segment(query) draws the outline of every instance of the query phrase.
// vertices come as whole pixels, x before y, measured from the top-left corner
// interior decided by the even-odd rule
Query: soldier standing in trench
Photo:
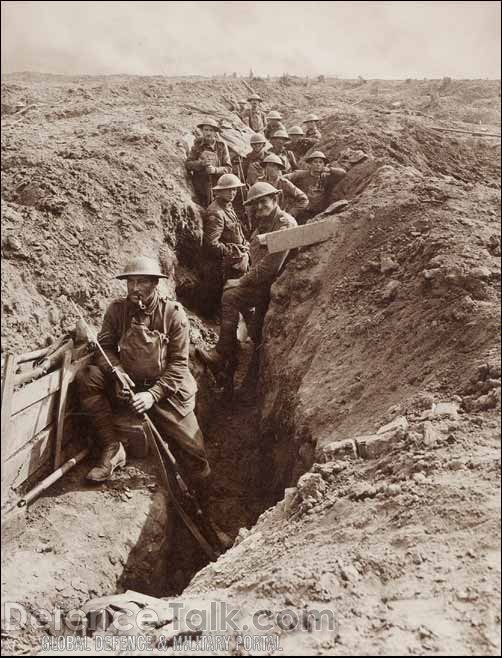
[[[230,279],[226,283],[222,299],[222,314],[219,339],[216,347],[209,351],[198,349],[196,354],[216,374],[225,372],[232,386],[238,359],[237,329],[239,320],[239,313],[246,314],[250,309],[255,308],[255,324],[253,338],[256,356],[260,347],[263,322],[270,298],[270,287],[279,274],[290,250],[270,254],[258,235],[281,230],[297,226],[295,219],[279,207],[277,200],[279,191],[267,182],[258,182],[249,189],[246,205],[253,205],[257,224],[250,241],[251,269],[240,279]]]
[[[270,184],[282,193],[278,196],[278,203],[280,207],[296,219],[301,212],[307,208],[309,201],[306,194],[289,180],[283,177],[285,167],[283,161],[275,153],[270,153],[263,159],[264,175],[262,179]]]
[[[271,111],[266,117],[266,126],[264,132],[265,137],[269,140],[272,134],[278,130],[285,130],[285,127],[282,122],[282,115],[277,111]]]
[[[250,144],[252,151],[246,155],[243,161],[243,172],[246,184],[250,187],[260,178],[263,176],[263,170],[262,163],[268,152],[266,147],[267,141],[263,134],[255,133],[250,137]]]
[[[301,211],[296,218],[300,225],[304,224],[310,219],[321,212],[327,207],[330,193],[337,183],[346,175],[346,171],[339,167],[334,167],[326,168],[328,158],[320,151],[315,151],[305,158],[309,169],[293,171],[284,177],[293,183],[307,195],[309,203],[307,208]]]
[[[203,207],[207,207],[212,201],[212,188],[218,177],[233,170],[227,145],[216,137],[222,130],[214,119],[206,119],[198,124],[198,128],[202,131],[202,137],[196,140],[185,163],[187,171],[192,174],[192,180],[197,200]]]
[[[183,306],[158,293],[159,278],[169,278],[161,272],[158,262],[148,257],[140,256],[130,260],[116,278],[127,282],[127,296],[113,301],[107,309],[98,339],[103,349],[113,366],[124,374],[133,391],[132,397],[124,391],[103,357],[98,352],[93,364],[82,369],[77,376],[77,384],[83,411],[90,417],[100,454],[97,465],[87,474],[87,479],[96,482],[106,481],[116,469],[125,466],[126,454],[115,426],[116,418],[129,407],[139,415],[148,412],[161,435],[169,438],[170,447],[196,491],[200,505],[216,533],[220,532],[210,517],[208,503],[211,470],[206,454],[203,436],[194,411],[197,385],[189,369],[189,324]],[[222,532],[220,538],[225,544],[229,540]]]
[[[204,279],[204,301],[206,305],[206,311],[210,312],[219,307],[224,284],[229,279],[235,279],[244,275],[249,267],[249,245],[244,235],[240,221],[233,207],[233,202],[238,192],[244,185],[235,174],[225,174],[218,179],[217,185],[213,189],[215,199],[205,212],[203,245],[207,260],[207,266]]]
[[[247,99],[250,105],[242,117],[243,122],[247,124],[255,133],[261,133],[265,130],[266,124],[266,117],[264,112],[260,108],[260,103],[262,103],[262,98],[257,94],[253,94]]]
[[[288,133],[284,128],[273,133],[270,139],[272,146],[272,152],[276,154],[282,161],[284,165],[284,172],[288,173],[297,169],[298,167],[294,153],[290,150],[286,150],[286,144],[290,141]]]
[[[301,126],[293,126],[287,131],[290,138],[290,142],[289,147],[298,159],[304,156],[308,150],[318,144],[320,138],[314,137],[307,137],[304,132]]]
[[[317,143],[321,139],[322,135],[318,127],[318,123],[320,120],[318,116],[314,114],[308,114],[303,123],[305,126],[305,137],[314,139]]]

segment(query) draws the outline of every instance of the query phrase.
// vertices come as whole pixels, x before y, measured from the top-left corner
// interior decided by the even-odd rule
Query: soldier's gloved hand
[[[121,382],[117,380],[115,384],[115,393],[117,398],[121,400],[125,400],[129,399],[130,395],[130,391],[127,391],[123,386]],[[122,370],[120,370],[122,376],[130,387],[132,389],[134,389],[135,385],[132,379],[128,376],[126,372]]]
[[[133,409],[136,413],[140,414],[144,413],[152,407],[155,402],[153,395],[147,391],[145,392],[137,393],[131,398],[130,403]]]

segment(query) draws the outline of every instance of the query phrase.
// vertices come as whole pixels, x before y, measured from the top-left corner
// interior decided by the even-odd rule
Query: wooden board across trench
[[[333,235],[337,227],[337,223],[331,219],[325,220],[291,228],[263,234],[258,236],[262,244],[266,244],[269,254],[301,247],[325,241]]]

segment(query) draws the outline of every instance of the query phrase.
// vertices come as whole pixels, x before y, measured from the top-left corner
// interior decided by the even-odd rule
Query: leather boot
[[[105,481],[111,476],[115,469],[125,466],[126,462],[126,454],[122,443],[114,442],[105,446],[101,455],[99,463],[86,475],[87,479],[92,481],[99,482]]]

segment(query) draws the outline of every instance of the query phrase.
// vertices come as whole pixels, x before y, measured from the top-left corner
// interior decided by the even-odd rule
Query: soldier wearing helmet
[[[294,126],[288,130],[288,132],[290,139],[289,147],[293,152],[297,158],[303,157],[308,150],[313,147],[319,142],[319,138],[311,137],[307,137],[300,126]]]
[[[262,179],[270,184],[282,193],[278,197],[278,203],[280,207],[295,218],[308,207],[308,198],[306,194],[289,180],[283,177],[284,169],[284,163],[279,156],[273,153],[269,153],[264,159],[262,163],[264,168],[264,175]]]
[[[266,126],[264,132],[265,138],[270,139],[271,135],[278,130],[285,130],[285,126],[282,122],[282,115],[277,111],[271,111],[266,117]]]
[[[259,238],[260,234],[278,231],[296,226],[295,218],[279,208],[277,197],[280,192],[267,182],[257,182],[250,189],[245,204],[253,206],[257,223],[250,241],[251,268],[242,278],[227,280],[222,299],[222,311],[219,341],[212,351],[197,350],[198,357],[215,373],[225,372],[232,386],[234,373],[237,365],[237,339],[236,335],[239,318],[239,313],[246,314],[250,309],[255,308],[255,323],[253,335],[255,350],[260,347],[262,325],[269,302],[271,286],[279,274],[288,255],[288,250],[271,254]]]
[[[127,296],[113,301],[106,311],[99,337],[100,344],[115,369],[120,370],[133,392],[132,396],[126,394],[100,353],[92,364],[80,370],[77,376],[77,384],[82,408],[89,417],[94,430],[94,437],[101,452],[97,465],[87,474],[87,479],[96,482],[106,481],[116,469],[126,465],[126,453],[116,426],[117,420],[125,415],[133,423],[131,412],[136,416],[147,412],[158,430],[166,439],[184,474],[197,492],[200,505],[206,513],[206,519],[224,543],[228,540],[211,519],[208,504],[211,470],[206,453],[203,436],[194,412],[197,385],[189,369],[189,322],[182,306],[159,292],[159,280],[171,278],[163,273],[158,262],[152,258],[142,256],[131,259],[117,278],[127,283]]]
[[[322,151],[314,151],[305,158],[309,169],[298,170],[287,175],[286,178],[306,193],[309,201],[308,208],[301,213],[297,218],[299,224],[303,224],[309,219],[323,211],[328,205],[331,192],[337,183],[345,176],[346,172],[344,169],[337,167],[326,167],[328,160]]]
[[[196,140],[188,156],[186,163],[186,169],[192,176],[192,180],[198,203],[206,208],[212,201],[212,188],[219,176],[232,171],[232,166],[227,145],[217,137],[221,133],[221,129],[216,121],[210,118],[199,123],[197,127],[202,130],[202,137]]]
[[[247,99],[250,105],[250,108],[246,110],[242,116],[242,120],[256,133],[262,133],[266,126],[266,116],[260,107],[262,100],[260,96],[256,94],[253,94]]]
[[[188,367],[188,321],[181,305],[160,294],[158,287],[160,278],[169,279],[161,270],[159,263],[151,258],[140,256],[130,260],[122,273],[115,277],[127,283],[127,296],[112,302],[105,314],[98,340],[113,365],[124,373],[134,391],[130,404],[137,414],[152,411],[152,417],[166,433],[175,435],[180,448],[187,450],[201,475],[209,471],[201,434],[193,411],[197,387]],[[100,482],[109,478],[115,468],[125,465],[125,451],[115,428],[114,416],[121,411],[122,391],[102,357],[98,355],[93,364],[81,370],[77,378],[82,407],[91,418],[96,441],[101,450],[100,462],[88,474],[88,479]]]
[[[300,140],[305,135],[303,129],[299,126],[293,126],[287,131],[291,142],[293,144]]]
[[[314,114],[309,114],[304,120],[303,122],[305,126],[305,137],[315,139],[317,143],[321,139],[322,135],[318,127],[318,123],[320,120],[318,116]]]
[[[233,206],[233,202],[237,193],[244,185],[237,176],[230,174],[225,174],[218,179],[217,185],[213,189],[215,199],[205,212],[203,245],[208,267],[205,273],[204,282],[206,288],[204,296],[206,311],[210,312],[219,304],[224,283],[229,279],[239,278],[245,274],[249,267],[249,245],[244,235],[242,227]]]
[[[284,172],[288,173],[297,169],[298,167],[295,155],[291,150],[287,150],[286,147],[289,141],[289,136],[286,130],[279,130],[271,135],[270,140],[272,147],[272,153],[274,153],[283,161],[284,167]]]
[[[255,133],[250,137],[251,152],[243,159],[243,171],[246,183],[248,186],[252,186],[257,180],[263,176],[262,160],[267,156],[267,141],[263,134]]]

